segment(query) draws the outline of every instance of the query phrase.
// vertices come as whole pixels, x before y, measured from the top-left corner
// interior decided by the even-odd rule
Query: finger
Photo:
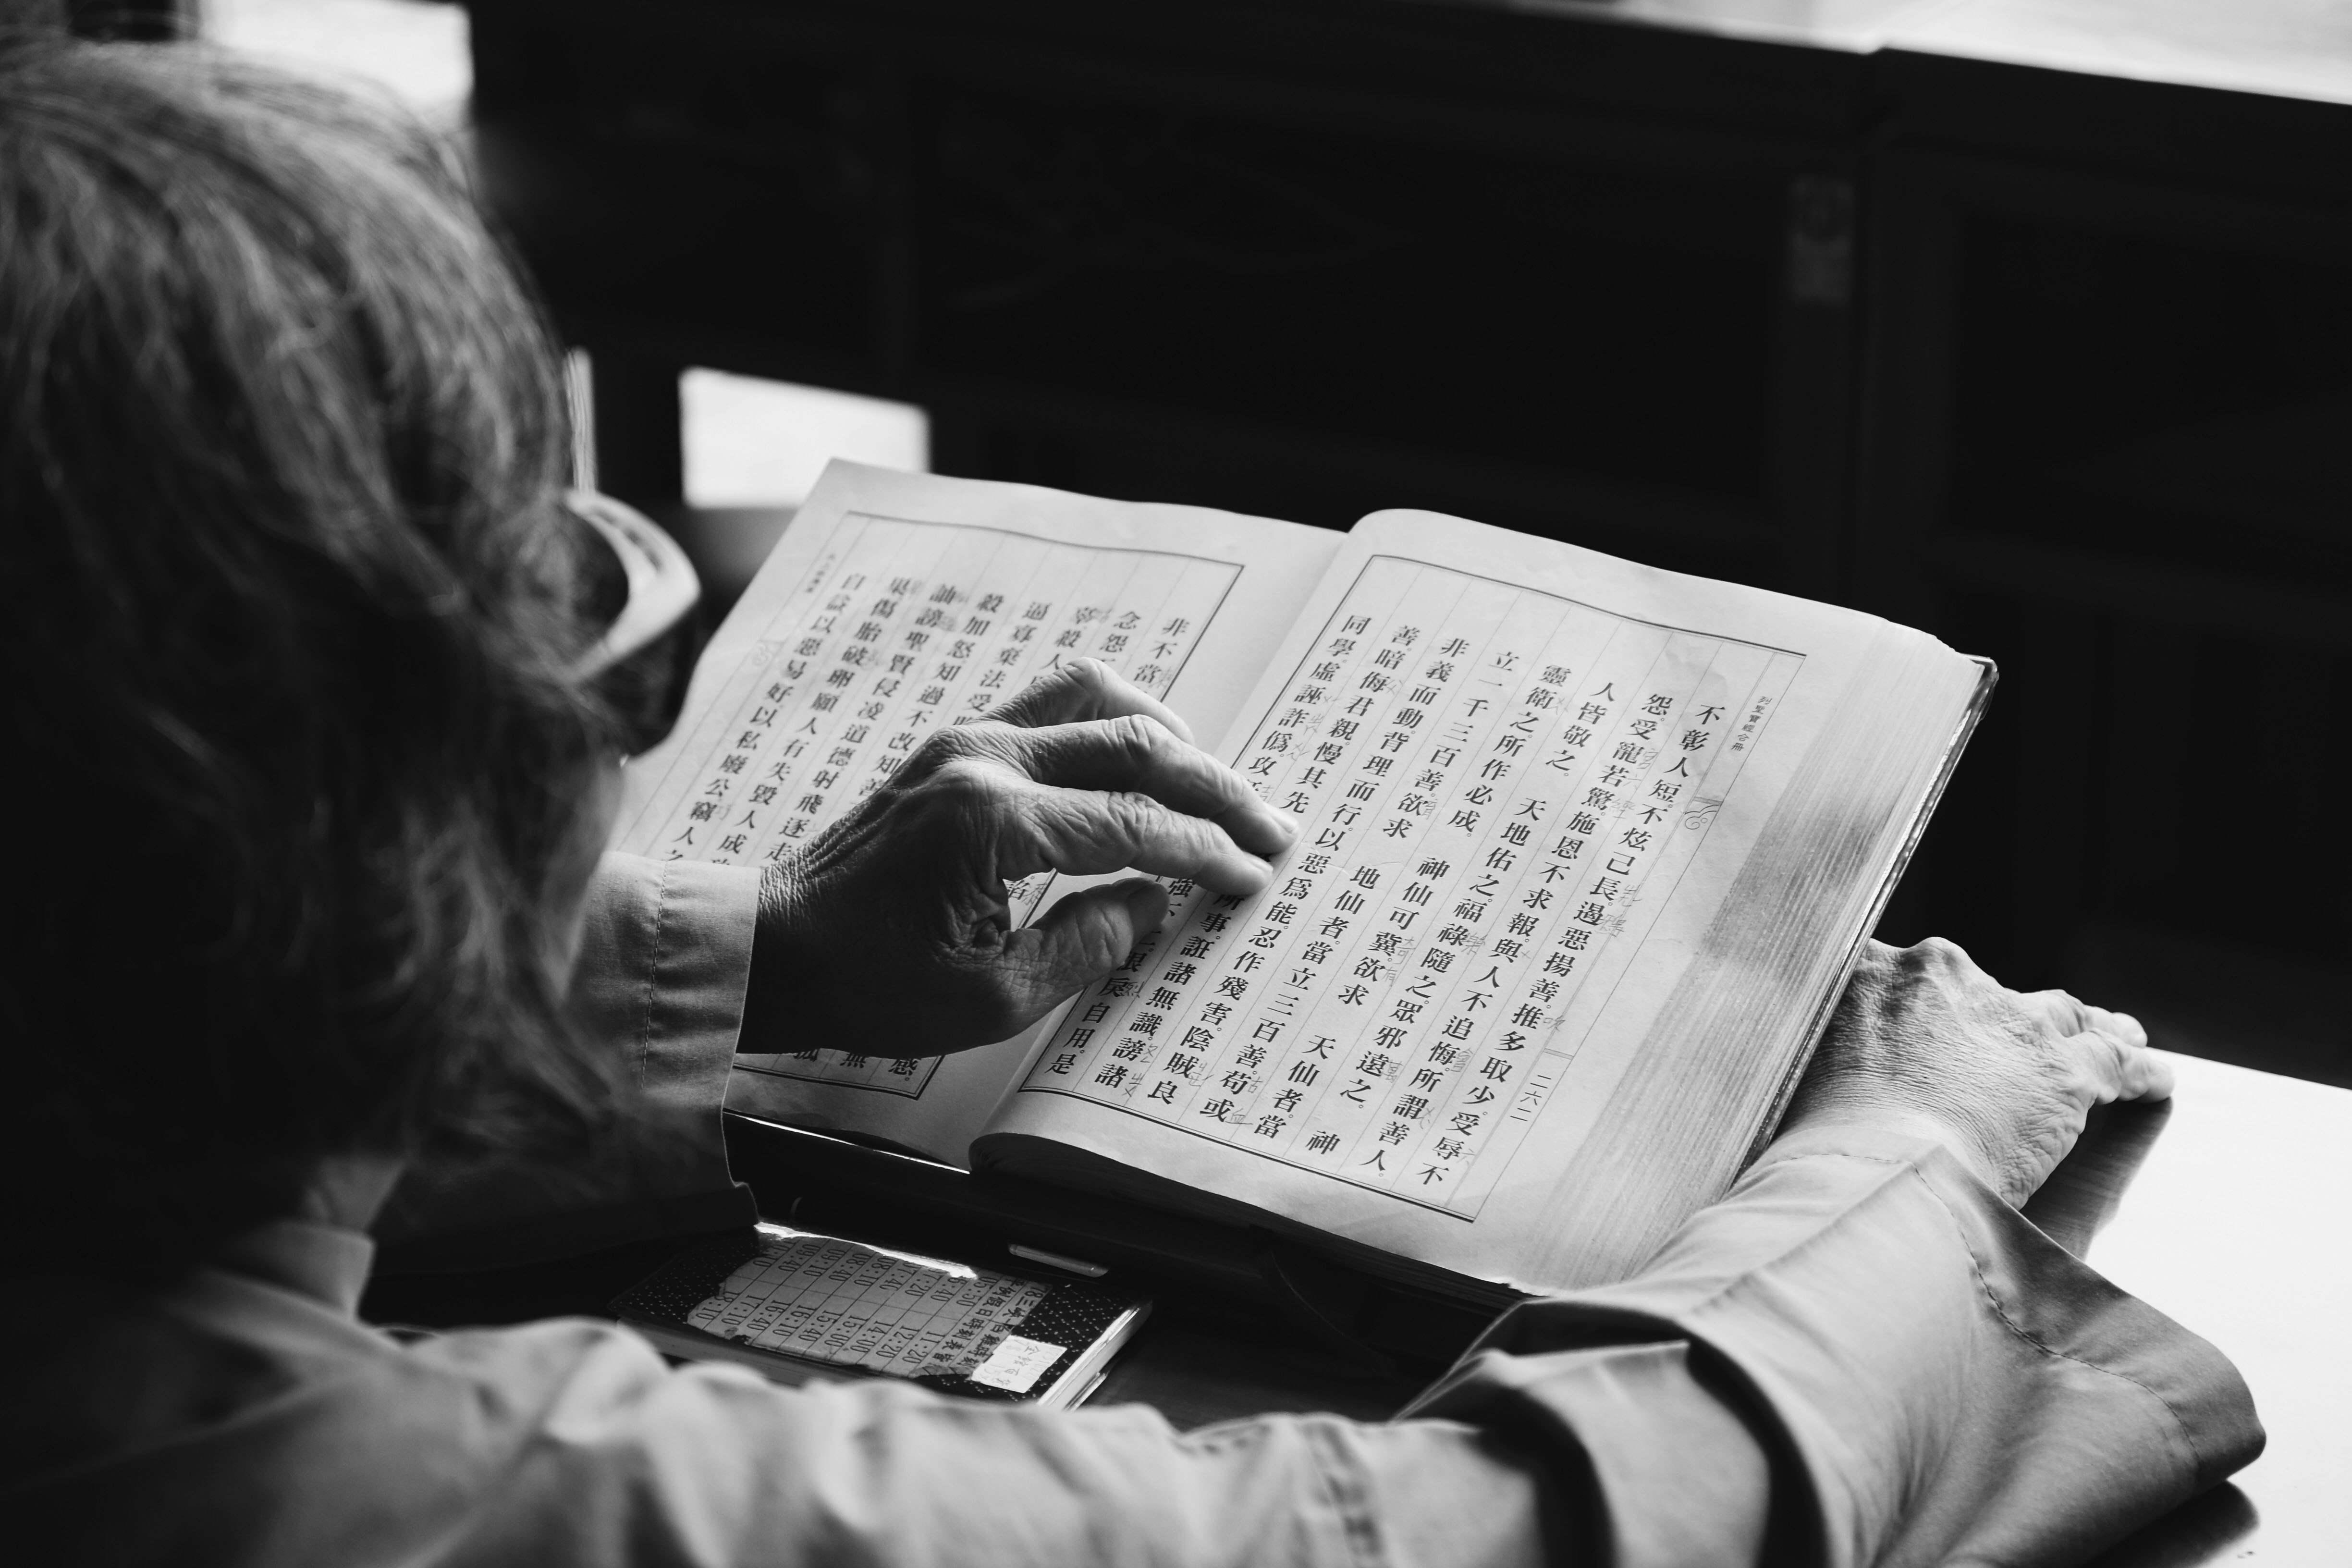
[[[1263,890],[1273,875],[1265,861],[1240,847],[1218,824],[1174,810],[1143,794],[1058,788],[1024,782],[1013,798],[1013,821],[1003,842],[1007,858],[998,873],[1008,880],[1043,869],[1090,875],[1129,868],[1153,874],[1193,879],[1216,892],[1248,894]]]
[[[2126,1077],[2122,1099],[2128,1100],[2163,1100],[2172,1098],[2177,1087],[2175,1070],[2170,1061],[2162,1054],[2143,1046],[2131,1051],[2132,1068]]]
[[[2093,1027],[2093,1011],[2063,990],[2052,989],[2022,994],[2019,997],[2019,1005],[2028,1014],[2059,1037],[2070,1037]]]
[[[1167,917],[1168,899],[1158,884],[1138,879],[1078,892],[1061,900],[1035,923],[1006,936],[1003,952],[1023,1026],[1066,996],[1110,973]]]
[[[2171,1096],[2175,1078],[2170,1062],[2147,1047],[2135,1021],[2127,1020],[2133,1026],[2129,1031],[2093,1026],[2066,1042],[2084,1054],[2090,1064],[2094,1102],[2101,1103],[2117,1100],[2160,1100]]]
[[[2102,1032],[2118,1042],[2117,1099],[2125,1100],[2158,1100],[2169,1099],[2176,1089],[2175,1069],[2168,1057],[2147,1047],[2145,1033],[2129,1016],[2116,1015],[2123,1022],[2129,1025],[2132,1037]]]
[[[986,716],[1024,729],[1139,715],[1154,720],[1188,744],[1194,739],[1182,718],[1098,660],[1084,658],[1063,665],[989,711]]]
[[[2137,1019],[2131,1015],[2087,1005],[2080,1004],[2088,1026],[2115,1037],[2137,1047],[2146,1047],[2149,1041],[2147,1032]]]
[[[996,738],[1020,769],[1040,783],[1066,788],[1139,791],[1173,808],[1217,823],[1234,839],[1256,854],[1271,856],[1289,847],[1297,835],[1293,819],[1265,803],[1239,774],[1145,714],[998,732]]]

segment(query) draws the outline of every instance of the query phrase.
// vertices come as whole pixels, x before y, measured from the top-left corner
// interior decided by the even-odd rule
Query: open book
[[[853,809],[935,728],[971,720],[1066,658],[1102,658],[1167,703],[1303,831],[1263,894],[1232,899],[1172,881],[1170,919],[1114,973],[1014,1039],[935,1060],[866,1057],[847,1038],[785,1056],[739,1056],[730,1109],[885,1142],[933,1159],[1287,1230],[1391,1273],[1557,1289],[1629,1274],[1685,1215],[1721,1194],[1769,1131],[1991,688],[1991,668],[1923,635],[1856,612],[1635,565],[1586,550],[1426,512],[1376,512],[1345,534],[1193,508],[1109,502],[1031,488],[835,465],[707,649],[677,734],[631,767],[617,848],[754,866],[789,852]],[[1045,877],[1011,889],[1016,919],[1031,917],[1060,890]]]

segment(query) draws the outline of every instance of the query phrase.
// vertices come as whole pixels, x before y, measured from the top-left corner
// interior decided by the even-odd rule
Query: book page
[[[1031,1068],[998,1126],[1067,1142],[1369,1244],[1491,1279],[1515,1272],[1512,1247],[1477,1235],[1490,1215],[1507,1232],[1515,1194],[1549,1190],[1691,961],[1791,775],[1877,642],[1884,624],[1852,612],[1637,567],[1591,552],[1427,514],[1388,513],[1360,525],[1230,738],[1227,753],[1262,795],[1298,817],[1304,833],[1266,893],[1245,900],[1184,890],[1167,925],[1072,1010]]]
[[[1025,487],[910,475],[835,463],[703,655],[677,734],[631,766],[617,847],[658,858],[760,866],[808,843],[876,791],[934,730],[971,721],[1067,659],[1088,656],[1108,664],[1214,738],[1231,720],[1281,634],[1340,542],[1332,532],[1198,509],[1108,502]],[[806,1124],[861,1130],[955,1161],[1034,1040],[1028,1036],[949,1058],[898,1058],[862,1055],[852,1039],[783,1055],[740,1056],[730,1107]],[[1052,879],[1039,875],[1011,889],[1016,922],[1037,913]]]

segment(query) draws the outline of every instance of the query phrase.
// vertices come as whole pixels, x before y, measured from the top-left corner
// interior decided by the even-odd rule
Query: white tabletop
[[[2240,1561],[2335,1568],[2352,1562],[2352,1352],[2346,1346],[2345,1318],[2352,1295],[2352,1091],[2176,1055],[2179,1081],[2170,1107],[2116,1118],[2063,1174],[2069,1191],[2028,1206],[2040,1218],[2052,1200],[2075,1210],[2114,1203],[2114,1211],[2088,1246],[2087,1259],[2111,1279],[2213,1342],[2245,1375],[2270,1437],[2267,1451],[2234,1481],[2257,1516],[2251,1533],[2230,1522],[2226,1499],[2202,1510],[2217,1538],[2189,1546],[2175,1530],[2164,1549],[2126,1558],[2179,1564]],[[2136,1174],[2116,1167],[2127,1163],[2135,1142],[2146,1148]]]

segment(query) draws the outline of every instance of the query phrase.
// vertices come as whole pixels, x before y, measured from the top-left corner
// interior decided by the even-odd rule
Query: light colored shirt
[[[356,1321],[373,1245],[359,1234],[291,1221],[263,1227],[169,1290],[134,1297],[79,1279],[34,1279],[0,1305],[16,1355],[0,1370],[0,1529],[56,1562],[281,1564],[695,1563],[1620,1563],[2064,1562],[2081,1556],[2247,1463],[2262,1442],[2246,1389],[2218,1352],[2065,1255],[1934,1143],[1844,1129],[1780,1139],[1721,1203],[1696,1215],[1634,1280],[1515,1308],[1406,1416],[1388,1425],[1279,1415],[1180,1434],[1143,1407],[1055,1412],[961,1402],[878,1381],[785,1390],[730,1365],[669,1369],[647,1344],[614,1324],[573,1320],[404,1340]],[[739,1205],[716,1149],[716,1118],[750,943],[741,881],[615,860],[600,892],[589,985],[664,1124],[704,1129],[705,1152],[619,1162],[601,1196],[593,1175],[523,1184],[541,1197],[574,1198],[622,1234]],[[525,1198],[469,1227],[476,1243],[522,1235]],[[491,1173],[449,1189],[490,1194]]]

